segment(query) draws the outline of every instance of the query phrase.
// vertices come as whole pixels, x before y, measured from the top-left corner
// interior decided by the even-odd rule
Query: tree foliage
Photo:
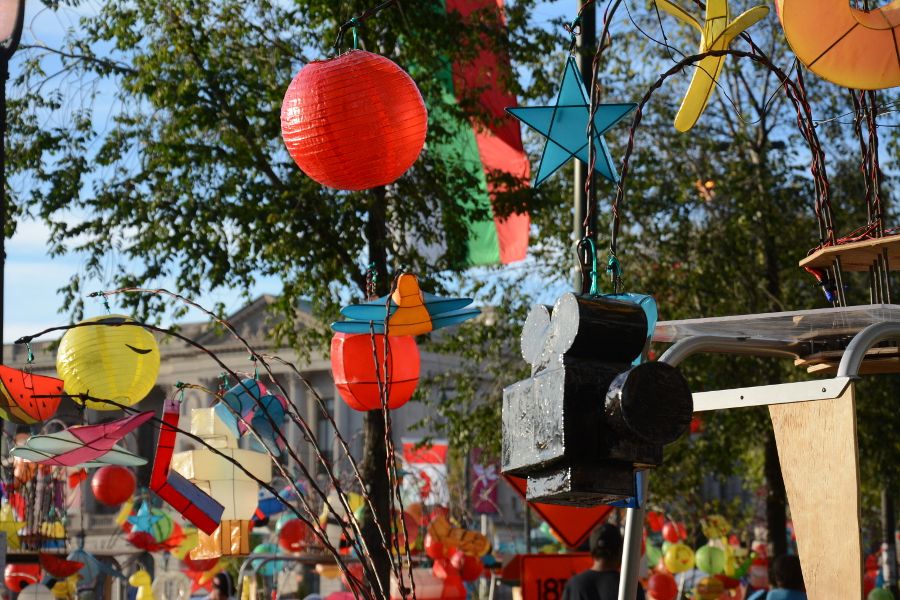
[[[184,294],[197,295],[222,287],[248,289],[257,277],[276,275],[283,281],[281,334],[293,344],[309,348],[322,338],[298,338],[293,318],[299,299],[312,299],[314,314],[327,323],[342,303],[362,293],[373,237],[372,210],[383,211],[385,266],[419,272],[433,290],[470,291],[492,306],[485,319],[433,340],[433,349],[460,355],[465,368],[439,375],[422,399],[435,403],[435,422],[461,451],[475,446],[498,452],[501,389],[527,373],[518,355],[518,332],[531,301],[549,302],[569,285],[571,263],[571,167],[537,190],[516,192],[499,199],[500,211],[529,208],[534,222],[531,258],[524,266],[459,272],[466,210],[457,201],[470,184],[466,169],[427,148],[413,169],[381,195],[325,190],[301,174],[282,148],[278,115],[285,88],[301,64],[330,55],[337,26],[367,8],[367,1],[269,1],[110,0],[85,15],[56,49],[28,42],[23,47],[10,110],[12,198],[19,216],[43,219],[51,228],[54,253],[79,252],[91,275],[103,275],[110,256],[118,260],[110,285],[149,285],[173,277]],[[671,125],[691,70],[666,81],[644,110],[630,162],[619,245],[627,289],[656,295],[664,319],[825,307],[821,292],[796,264],[818,241],[809,168],[810,152],[796,129],[796,115],[773,74],[751,61],[728,58],[718,91],[696,128],[679,135]],[[429,103],[439,102],[447,60],[471,58],[484,43],[511,56],[516,70],[509,83],[524,103],[536,105],[553,97],[568,40],[557,23],[543,23],[537,0],[507,1],[506,30],[486,13],[467,25],[443,12],[442,2],[404,3],[366,22],[359,33],[364,47],[387,55],[412,72]],[[652,484],[655,504],[696,514],[706,509],[699,490],[705,478],[741,475],[752,489],[764,482],[764,444],[771,429],[765,409],[745,409],[705,415],[704,432],[673,445]],[[697,38],[647,3],[617,12],[600,71],[604,101],[637,101],[681,55],[695,52]],[[845,234],[866,221],[849,93],[806,73],[807,92],[825,149],[838,230]],[[859,418],[866,492],[897,483],[896,411],[889,410],[896,380],[884,379],[861,388]],[[784,362],[724,357],[697,357],[684,365],[694,390],[773,383],[807,376]],[[774,14],[748,32],[757,45],[787,73],[798,72]],[[599,181],[600,248],[605,248],[613,187]],[[459,119],[483,119],[473,95],[441,110]],[[848,295],[855,304],[867,302],[867,280],[850,277]],[[606,134],[615,158],[623,157],[627,125]],[[75,278],[64,290],[64,300],[78,314],[82,282]],[[432,117],[430,141],[454,134]],[[526,137],[531,155],[539,156],[542,139]],[[897,94],[884,91],[878,104],[890,108]],[[891,208],[895,203],[890,178],[882,190]],[[159,307],[143,298],[136,308],[150,314]],[[67,10],[79,1],[49,3],[52,10]],[[436,244],[447,249],[436,258],[423,249]],[[735,15],[752,3],[734,1]],[[878,131],[893,140],[893,128]],[[750,48],[743,37],[734,47]]]

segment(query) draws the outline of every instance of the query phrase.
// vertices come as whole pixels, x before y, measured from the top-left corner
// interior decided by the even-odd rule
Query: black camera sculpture
[[[632,366],[648,344],[648,322],[642,307],[632,302],[597,296],[582,296],[568,293],[560,297],[552,308],[536,304],[530,311],[521,336],[523,358],[532,365],[532,376],[503,390],[502,472],[527,479],[527,500],[550,503],[589,506],[635,497],[635,472],[661,465],[663,446],[674,441],[688,430],[694,406],[688,384],[677,368],[655,361]]]

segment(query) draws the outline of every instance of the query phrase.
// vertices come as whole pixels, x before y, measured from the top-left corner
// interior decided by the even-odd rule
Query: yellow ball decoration
[[[694,567],[695,559],[693,550],[685,544],[677,543],[671,545],[665,553],[663,558],[665,567],[670,573],[675,574],[691,570]]]
[[[135,324],[129,317],[120,315],[106,315],[83,321],[64,335],[59,346],[56,364],[58,375],[64,382],[64,388],[67,393],[73,395],[83,394],[129,406],[141,401],[151,390],[156,381],[160,365],[160,354],[156,340],[148,330]],[[86,407],[97,410],[117,410],[116,405],[87,400]]]

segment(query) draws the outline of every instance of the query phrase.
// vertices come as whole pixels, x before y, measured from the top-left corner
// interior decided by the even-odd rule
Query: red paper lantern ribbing
[[[134,494],[136,487],[136,478],[132,471],[125,467],[114,465],[108,465],[97,470],[92,479],[91,486],[93,492],[98,501],[106,505],[114,506],[121,504],[127,500]]]
[[[361,190],[388,184],[396,180],[412,166],[424,145],[427,128],[427,112],[421,94],[410,76],[397,65],[385,57],[359,50],[354,50],[332,59],[312,62],[301,69],[286,91],[281,112],[282,136],[290,154],[303,172],[322,185],[343,190]]]
[[[337,333],[331,341],[331,365],[335,384],[341,396],[352,409],[360,411],[381,409],[380,392],[378,382],[384,359],[384,335],[375,335],[375,344],[377,356],[377,370],[372,348],[372,339],[370,334],[349,334]],[[417,386],[420,370],[420,356],[414,338],[410,336],[388,336],[389,375],[388,406],[392,409],[398,408],[409,400]]]

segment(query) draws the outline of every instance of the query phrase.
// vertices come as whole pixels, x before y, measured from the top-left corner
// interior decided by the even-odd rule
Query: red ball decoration
[[[37,563],[11,563],[6,565],[4,575],[4,582],[7,589],[13,592],[18,593],[22,591],[26,586],[40,582],[41,578],[41,566]]]
[[[426,534],[424,541],[424,546],[425,554],[430,558],[434,560],[444,559],[444,545],[429,534]]]
[[[121,504],[130,498],[134,494],[136,487],[136,477],[130,469],[121,466],[109,465],[96,470],[90,485],[97,500],[106,505],[115,506]]]
[[[354,50],[332,59],[311,62],[300,70],[286,91],[281,112],[282,136],[289,153],[303,172],[322,185],[343,190],[362,190],[389,184],[404,174],[415,162],[424,145],[427,128],[427,111],[420,92],[409,75],[389,59],[366,51]]]
[[[479,557],[466,555],[462,568],[460,570],[460,574],[463,581],[475,581],[481,576],[484,570],[483,562]]]
[[[653,512],[648,512],[646,517],[647,523],[652,532],[660,532],[664,525],[664,517],[659,513]]]
[[[157,552],[165,549],[165,545],[162,543],[156,540],[152,534],[144,531],[132,531],[127,534],[126,539],[131,545],[139,549],[149,552]]]
[[[377,410],[382,407],[378,382],[384,359],[384,335],[374,335],[377,361],[373,358],[372,339],[371,334],[350,334],[336,333],[331,342],[331,363],[334,382],[341,396],[350,408],[359,411]],[[420,356],[414,338],[410,336],[388,336],[388,352],[389,356],[388,375],[389,386],[388,407],[394,410],[405,404],[411,397],[417,386],[420,372]]]
[[[450,565],[456,570],[461,572],[464,566],[465,562],[466,555],[460,550],[456,550],[450,557]]]
[[[278,533],[278,542],[281,548],[290,552],[300,552],[304,546],[304,540],[306,533],[306,525],[299,519],[292,519],[283,523]]]
[[[678,586],[673,576],[667,573],[657,573],[651,575],[647,583],[647,590],[654,600],[674,600],[678,594]]]
[[[450,559],[444,558],[435,559],[432,568],[433,573],[435,577],[442,580],[455,579],[459,579],[460,575],[457,569],[453,567]]]
[[[687,537],[685,526],[681,523],[677,523],[669,521],[671,522],[666,522],[662,529],[662,535],[665,540],[671,543],[676,543]]]

